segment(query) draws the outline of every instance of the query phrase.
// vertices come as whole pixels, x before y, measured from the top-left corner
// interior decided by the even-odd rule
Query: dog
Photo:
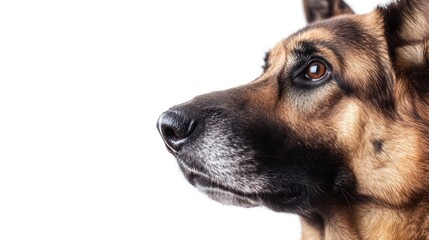
[[[277,44],[267,54],[263,73],[254,81],[231,89],[200,95],[185,103],[174,106],[159,117],[157,127],[167,148],[175,157],[185,177],[190,183],[213,199],[222,203],[246,207],[263,206],[275,211],[299,214],[302,227],[302,239],[429,239],[429,0],[398,0],[376,8],[368,14],[358,15],[342,0],[303,0],[308,25]]]

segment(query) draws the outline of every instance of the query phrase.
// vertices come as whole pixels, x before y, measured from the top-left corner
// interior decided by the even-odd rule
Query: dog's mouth
[[[248,193],[232,188],[214,180],[206,174],[189,166],[178,158],[179,165],[188,181],[199,190],[207,195],[212,199],[226,205],[230,205],[244,207],[248,207],[265,206],[277,211],[283,211],[286,209],[292,210],[299,206],[306,196],[304,189],[296,185],[284,188],[280,191],[272,191]]]
[[[231,205],[245,207],[252,207],[259,206],[257,200],[256,195],[252,194],[248,194],[237,191],[222,184],[212,180],[209,176],[197,168],[191,167],[178,158],[177,158],[179,165],[187,180],[195,187],[199,190],[207,195],[212,199],[226,205]]]
[[[226,205],[229,205],[245,207],[254,207],[260,205],[257,200],[256,196],[252,194],[245,194],[234,190],[212,181],[204,176],[191,173],[191,176],[193,184],[196,188],[207,195],[212,199]]]

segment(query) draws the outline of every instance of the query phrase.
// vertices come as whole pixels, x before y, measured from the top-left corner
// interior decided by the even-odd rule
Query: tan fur
[[[308,224],[303,218],[300,219],[301,224],[302,234],[302,240],[320,240],[324,238],[323,234],[318,230],[320,229],[315,229],[312,225]]]
[[[349,165],[355,175],[359,194],[371,197],[371,201],[365,202],[334,210],[331,216],[326,217],[324,230],[315,228],[302,218],[303,239],[429,239],[429,202],[426,196],[429,188],[429,145],[425,131],[428,127],[416,122],[412,114],[416,112],[429,122],[428,95],[418,95],[409,85],[406,75],[393,75],[394,86],[394,97],[399,100],[396,105],[399,115],[396,119],[391,119],[380,113],[376,106],[368,105],[355,98],[344,98],[338,102],[339,89],[333,84],[328,84],[317,92],[307,96],[288,96],[276,108],[277,114],[286,124],[312,142],[334,142],[337,147],[348,152]],[[363,89],[371,87],[369,80],[377,70],[375,66],[380,60],[385,70],[392,73],[408,66],[428,64],[429,58],[429,41],[424,39],[428,37],[428,27],[418,27],[418,25],[429,26],[428,14],[421,12],[424,7],[417,10],[416,14],[405,19],[401,26],[404,30],[399,36],[404,39],[411,34],[413,44],[399,46],[394,50],[397,57],[395,63],[391,61],[384,33],[383,18],[378,11],[365,15],[344,16],[367,31],[378,41],[379,52],[377,56],[371,52],[370,46],[351,48],[340,46],[343,53],[347,58],[346,62],[342,62],[328,49],[318,45],[320,53],[333,65],[333,69],[342,69],[346,79],[353,79],[351,84]],[[335,42],[335,33],[325,28],[316,27],[296,34],[280,43],[272,50],[269,61],[271,66],[259,80],[266,81],[293,66],[296,60],[291,53],[302,41],[317,42]],[[373,143],[378,140],[383,140],[383,151],[375,152]]]
[[[396,53],[398,56],[398,63],[397,61],[398,66],[402,68],[406,68],[412,64],[422,64],[426,62],[427,60],[427,54],[425,50],[426,47],[424,43],[420,44],[411,45],[400,47],[396,49]]]
[[[406,10],[410,13],[406,15],[400,27],[401,31],[400,36],[403,40],[408,41],[419,41],[429,36],[429,17],[427,13],[429,12],[429,6],[426,2],[421,5],[414,5],[411,10]],[[424,2],[425,0],[421,1]]]
[[[277,44],[274,48],[271,49],[270,53],[270,57],[268,60],[269,68],[265,71],[264,75],[257,79],[257,81],[272,77],[280,72],[283,67],[286,56],[285,57],[285,52],[281,44]]]

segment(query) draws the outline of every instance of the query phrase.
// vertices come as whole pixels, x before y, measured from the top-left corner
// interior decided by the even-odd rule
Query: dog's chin
[[[204,193],[212,199],[225,205],[229,205],[242,207],[246,207],[246,208],[259,206],[259,204],[254,200],[241,196],[237,195],[237,194],[232,192],[226,191],[222,189],[214,187],[209,187],[201,185],[197,183],[195,183],[195,187],[199,190]]]
[[[230,188],[224,186],[204,176],[194,172],[189,172],[185,171],[184,173],[189,182],[195,187],[202,192],[212,199],[225,205],[228,205],[244,207],[254,207],[259,206],[257,199],[252,196],[254,195],[241,193]]]

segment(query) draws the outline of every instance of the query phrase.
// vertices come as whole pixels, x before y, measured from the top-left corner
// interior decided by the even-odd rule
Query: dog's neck
[[[360,239],[364,240],[369,239],[429,239],[429,199],[424,199],[409,207],[399,209],[397,208],[393,209],[376,203],[357,203],[351,206],[346,206],[338,208],[327,217],[316,214],[310,217],[301,217],[302,229],[302,240],[329,240],[334,239],[351,240]]]

